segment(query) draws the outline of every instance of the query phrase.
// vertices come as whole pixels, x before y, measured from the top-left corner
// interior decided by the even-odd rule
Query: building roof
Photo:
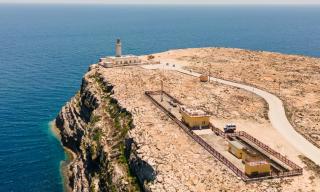
[[[194,108],[189,108],[185,106],[181,106],[181,110],[186,113],[190,116],[210,116],[210,114],[200,109]]]

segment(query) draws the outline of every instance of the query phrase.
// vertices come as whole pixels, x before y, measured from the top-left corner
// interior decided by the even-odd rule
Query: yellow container
[[[248,149],[244,149],[243,152],[242,157],[242,161],[243,163],[249,161],[256,161],[263,160],[260,155],[253,151]]]
[[[229,141],[228,147],[228,151],[232,154],[236,156],[238,159],[242,159],[242,158],[245,153],[245,146],[243,146],[240,142],[236,141]]]
[[[248,162],[245,163],[245,173],[249,176],[263,175],[267,175],[270,174],[271,170],[271,168],[270,163],[264,160],[260,161],[256,161]]]

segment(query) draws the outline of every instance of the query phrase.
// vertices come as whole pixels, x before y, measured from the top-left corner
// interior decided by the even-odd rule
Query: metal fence
[[[212,125],[209,126],[211,126],[211,130],[217,134],[225,138],[226,137],[238,137],[247,139],[268,153],[272,155],[291,168],[291,170],[285,172],[273,173],[271,174],[274,176],[276,176],[276,174],[279,174],[279,177],[289,176],[294,175],[298,175],[302,174],[303,170],[302,168],[287,158],[260,141],[247,133],[243,131],[241,131],[233,133],[225,133],[221,130],[217,128]]]
[[[212,125],[210,125],[212,131],[219,135],[223,137],[231,136],[245,137],[276,157],[289,166],[293,168],[293,170],[282,172],[276,173],[272,172],[269,176],[252,178],[247,176],[247,175],[220,153],[217,151],[210,145],[192,131],[183,123],[178,119],[169,111],[156,100],[151,96],[154,95],[164,94],[177,103],[182,104],[181,102],[174,98],[166,92],[156,91],[146,91],[145,93],[148,98],[175,122],[193,139],[199,144],[203,147],[211,154],[221,162],[229,168],[239,177],[245,182],[250,181],[260,180],[274,178],[285,177],[289,176],[302,175],[302,169],[297,165],[269,147],[256,139],[250,135],[243,131],[234,133],[225,133]]]
[[[240,138],[243,137],[249,140],[264,150],[278,159],[287,165],[293,169],[291,170],[300,170],[300,168],[302,173],[302,168],[298,166],[298,165],[291,161],[287,158],[274,150],[268,146],[252,136],[245,132],[241,131],[239,132],[237,132],[237,133]]]

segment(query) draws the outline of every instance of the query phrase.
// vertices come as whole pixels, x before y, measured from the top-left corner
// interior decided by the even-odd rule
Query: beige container
[[[242,162],[244,163],[248,161],[256,161],[263,160],[260,155],[253,151],[252,150],[244,149],[242,156]]]
[[[229,141],[228,147],[228,151],[239,159],[242,159],[242,157],[244,154],[245,146],[244,146],[240,143],[237,141]]]
[[[209,81],[209,77],[206,75],[201,75],[200,77],[200,81],[203,82],[208,82]]]
[[[245,174],[249,176],[265,175],[269,175],[271,171],[271,168],[270,163],[264,160],[260,161],[253,161],[251,162],[249,161],[245,163]]]

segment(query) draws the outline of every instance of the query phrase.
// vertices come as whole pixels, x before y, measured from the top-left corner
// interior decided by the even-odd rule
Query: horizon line
[[[231,6],[241,6],[245,5],[246,6],[250,5],[257,6],[255,5],[268,6],[301,6],[306,5],[310,6],[314,5],[319,6],[320,2],[318,3],[241,3],[237,4],[227,3],[113,3],[93,2],[0,2],[0,6],[1,4],[12,5],[163,5],[170,6],[175,5],[188,6],[192,5],[196,6],[207,5],[211,5],[216,6],[214,5]]]

